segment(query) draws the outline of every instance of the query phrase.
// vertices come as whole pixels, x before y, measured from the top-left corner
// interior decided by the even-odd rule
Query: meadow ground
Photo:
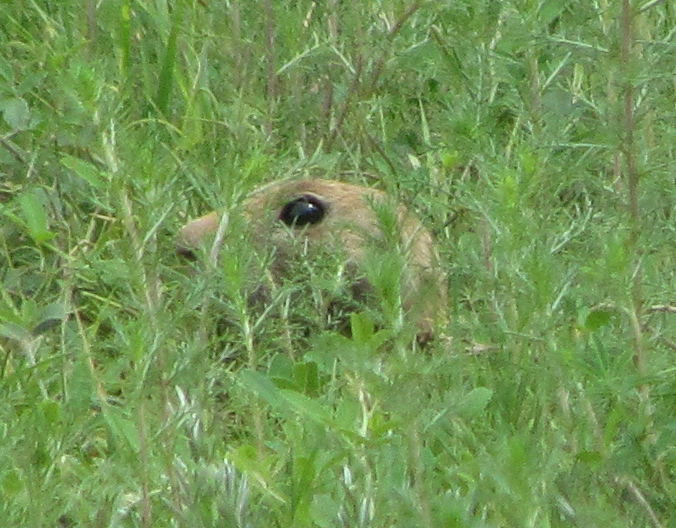
[[[0,3],[0,514],[3,527],[423,527],[676,527],[676,186],[675,5],[657,0],[362,1],[7,0]],[[228,208],[253,187],[288,175],[337,178],[386,190],[415,210],[436,235],[450,281],[449,336],[420,352],[393,319],[375,332],[369,312],[354,314],[350,339],[322,326],[311,306],[289,306],[295,320],[251,314],[241,294],[246,275],[246,248],[235,248],[213,268],[197,273],[175,254],[176,232],[186,220],[215,207]]]

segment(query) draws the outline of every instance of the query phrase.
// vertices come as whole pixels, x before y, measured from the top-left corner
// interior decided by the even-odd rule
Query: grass
[[[675,151],[674,87],[676,10],[670,2],[461,1],[457,2],[266,2],[10,0],[0,5],[0,511],[5,526],[187,526],[410,527],[675,526],[676,394],[673,355],[676,348]],[[255,185],[289,175],[332,177],[382,188],[412,206],[435,233],[449,274],[452,341],[439,341],[424,353],[411,347],[408,337],[377,333],[368,314],[354,314],[351,339],[324,328],[309,308],[288,309],[314,331],[308,336],[289,319],[255,318],[240,295],[246,278],[246,247],[197,275],[174,254],[175,235],[184,221],[215,207],[233,207]]]

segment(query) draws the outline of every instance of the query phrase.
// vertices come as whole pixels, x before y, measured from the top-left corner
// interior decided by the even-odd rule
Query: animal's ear
[[[323,220],[327,212],[327,207],[325,203],[315,196],[309,194],[301,196],[290,201],[283,205],[278,218],[285,224],[290,227],[301,227],[317,224]]]

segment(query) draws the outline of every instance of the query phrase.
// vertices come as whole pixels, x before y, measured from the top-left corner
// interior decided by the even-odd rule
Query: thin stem
[[[639,251],[640,221],[640,212],[638,196],[639,175],[636,163],[635,152],[636,148],[634,131],[636,126],[634,109],[635,103],[635,92],[633,83],[634,47],[634,15],[630,0],[622,0],[621,17],[621,59],[620,63],[621,77],[625,79],[623,89],[623,123],[624,135],[621,145],[622,154],[624,158],[627,182],[629,203],[630,245],[635,263],[635,271],[632,278],[632,311],[631,315],[633,334],[634,362],[640,376],[646,375],[647,360],[642,329],[640,323],[643,312],[642,273]],[[649,397],[649,389],[647,385],[643,385],[640,390],[642,401],[647,404]],[[646,411],[650,413],[649,407]]]

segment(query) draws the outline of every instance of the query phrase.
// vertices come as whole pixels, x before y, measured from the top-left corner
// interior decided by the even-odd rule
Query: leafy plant
[[[455,2],[242,2],[45,0],[0,3],[0,512],[6,526],[662,526],[674,525],[674,400],[673,351],[676,341],[674,235],[674,6],[668,2],[459,1]],[[246,302],[247,250],[234,233],[219,261],[190,267],[175,254],[176,232],[186,220],[213,208],[232,209],[256,185],[290,175],[337,178],[381,188],[417,212],[434,233],[449,277],[451,318],[446,335],[422,351],[399,321],[396,259],[374,254],[369,268],[382,301],[379,309],[352,309],[348,333],[327,325],[314,297],[292,303],[295,284],[283,285],[268,312],[254,312]],[[340,291],[317,269],[309,292]]]

